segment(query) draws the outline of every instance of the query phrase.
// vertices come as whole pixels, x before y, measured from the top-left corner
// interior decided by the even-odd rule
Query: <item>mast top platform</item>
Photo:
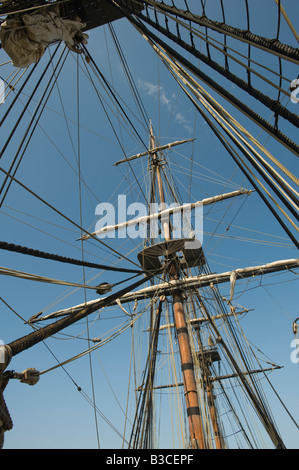
[[[58,0],[54,1],[46,0],[9,0],[4,2],[0,2],[0,15],[9,15],[18,14],[22,12],[27,13],[32,13],[44,6],[59,6],[61,17],[64,18],[73,20],[79,17],[82,22],[87,23],[83,31],[87,31],[124,17],[121,11],[116,8],[109,0],[70,0],[62,1]],[[143,9],[143,3],[139,0],[125,0],[131,10],[140,11]]]
[[[182,238],[184,239],[177,239],[161,242],[144,248],[138,255],[138,259],[144,270],[150,272],[157,272],[164,267],[160,259],[164,256],[167,263],[167,257],[171,257],[178,252],[182,252],[182,258],[180,261],[182,268],[189,268],[202,265],[204,264],[204,256],[202,248],[198,240]]]
[[[114,21],[123,18],[124,16],[121,11],[116,8],[109,0],[71,0],[61,6],[62,12],[71,19],[74,19],[78,15],[84,23],[86,23],[85,31],[95,28]],[[127,0],[124,2],[129,5],[131,10],[137,11],[141,11],[143,8],[142,2],[138,0]]]

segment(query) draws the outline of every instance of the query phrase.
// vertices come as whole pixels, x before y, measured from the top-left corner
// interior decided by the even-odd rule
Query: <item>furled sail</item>
[[[58,7],[54,8],[44,8],[31,14],[15,15],[2,23],[0,31],[0,36],[2,47],[11,58],[14,66],[23,68],[39,61],[49,44],[58,41],[64,41],[67,47],[73,51],[78,52],[78,44],[81,43],[87,44],[88,35],[81,32],[85,25],[78,17],[77,21],[61,18]]]

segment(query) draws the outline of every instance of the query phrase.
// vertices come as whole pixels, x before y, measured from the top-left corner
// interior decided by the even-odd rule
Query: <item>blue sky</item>
[[[178,89],[172,79],[146,43],[125,20],[119,20],[114,26],[139,92],[161,144],[176,140],[196,137],[196,142],[175,150],[169,157],[178,189],[184,202],[193,201],[241,187],[250,186],[207,126]],[[77,112],[77,57],[69,56],[59,81],[59,88],[53,93],[17,174],[17,178],[76,222],[80,222],[77,164],[78,133]],[[37,386],[31,388],[17,382],[10,382],[5,394],[15,427],[6,436],[6,448],[97,448],[93,408],[82,397],[64,370],[58,369],[42,376]],[[139,188],[127,166],[112,167],[113,163],[123,157],[123,149],[128,156],[145,150],[141,143],[120,127],[116,114],[112,117],[120,142],[116,141],[114,133],[82,66],[80,70],[80,155],[82,175],[90,189],[82,185],[82,201],[83,227],[91,231],[95,228],[95,207],[100,202],[116,202],[118,194],[128,194],[128,203],[143,200]],[[292,321],[299,316],[295,276],[291,273],[282,273],[236,285],[235,303],[252,310],[241,322],[250,342],[283,368],[269,376],[281,397],[298,421],[298,365],[291,362]],[[225,203],[205,210],[204,246],[211,270],[216,273],[278,260],[297,257],[297,252],[258,196],[255,192],[247,198]],[[1,239],[6,241],[76,258],[82,257],[78,230],[14,184],[8,194],[1,212]],[[131,332],[127,330],[118,340],[93,354],[93,369],[97,406],[118,429],[123,430],[123,416],[118,403],[125,409],[129,369]],[[25,319],[42,310],[44,314],[84,302],[84,292],[6,277],[1,277],[1,296]],[[136,108],[106,26],[89,32],[88,49],[105,76],[136,114]],[[49,262],[2,251],[1,266],[74,282],[82,282],[82,268]],[[276,18],[275,1],[251,0],[252,28],[258,34],[268,37],[276,36]],[[263,133],[251,122],[220,98],[220,102],[284,164],[298,175],[298,164],[295,157]],[[42,343],[14,358],[11,367],[18,372],[32,366],[42,371],[57,363]],[[287,447],[299,448],[296,429],[273,394],[269,393],[269,400]],[[7,343],[30,332],[30,328],[3,306],[0,338]],[[96,315],[90,317],[92,337],[103,337],[127,318],[120,310],[112,309],[100,315],[102,322],[95,321]],[[46,342],[61,362],[88,347],[82,339],[72,340],[60,335]],[[75,382],[91,396],[89,358],[85,357],[67,366],[67,370]],[[84,258],[94,262],[127,264],[98,243],[86,243]],[[100,417],[99,422],[100,443],[102,448],[120,448],[121,440]],[[244,10],[236,0],[226,0],[226,22],[244,28]],[[93,281],[98,272],[85,269],[86,278],[93,285],[104,281],[113,283],[124,279],[122,274],[103,273]],[[244,99],[268,120],[272,113],[242,93],[231,83],[221,79],[224,86]],[[30,117],[18,127],[18,136],[10,145],[3,159],[3,167],[7,169]],[[221,20],[220,1],[207,1],[207,16]],[[109,240],[112,247],[125,254],[134,247],[131,241]],[[298,1],[289,0],[285,6],[296,27],[299,10]],[[278,59],[265,57],[261,52],[252,51],[256,60],[278,69]],[[296,46],[295,40],[284,21],[281,23],[283,41]],[[282,73],[291,80],[299,74],[296,65],[287,64]],[[144,183],[143,174],[147,164],[142,161],[133,166],[139,182]],[[281,127],[293,140],[298,142],[298,132],[281,121]],[[86,322],[80,322],[71,332],[86,337]],[[192,199],[189,194],[190,180],[185,174],[191,167],[190,158],[193,154]],[[134,119],[144,143],[148,145],[148,132]],[[138,326],[140,334],[147,328],[147,318],[142,316]],[[2,141],[15,117],[11,115],[11,120],[1,132]],[[229,286],[221,286],[220,291],[223,296],[228,296]],[[3,65],[3,75],[8,76],[12,67]],[[95,293],[87,291],[87,300],[95,298]],[[136,250],[129,257],[137,263]],[[2,49],[1,62],[8,60]],[[240,46],[240,51],[246,53],[246,46]],[[289,109],[295,112],[295,105],[289,104]],[[142,371],[142,365],[137,360],[136,364]],[[165,436],[165,446],[170,445]],[[24,104],[18,103],[19,111]],[[63,97],[63,107],[59,95]]]

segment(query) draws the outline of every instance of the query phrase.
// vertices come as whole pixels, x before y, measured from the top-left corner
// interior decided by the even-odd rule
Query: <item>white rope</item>
[[[120,299],[116,299],[116,302],[117,304],[121,309],[127,316],[132,317],[132,315],[128,313],[125,309],[121,304]]]
[[[97,290],[97,287],[68,282],[45,277],[11,269],[10,268],[0,267],[0,275],[4,275],[11,276],[33,281],[49,283],[54,284],[70,286],[74,287],[87,288],[95,290]]]

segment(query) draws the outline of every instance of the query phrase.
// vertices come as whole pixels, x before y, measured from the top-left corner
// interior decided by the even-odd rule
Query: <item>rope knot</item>
[[[21,373],[19,378],[20,380],[20,382],[25,383],[32,386],[36,384],[39,380],[40,376],[40,372],[34,368],[28,368]]]

